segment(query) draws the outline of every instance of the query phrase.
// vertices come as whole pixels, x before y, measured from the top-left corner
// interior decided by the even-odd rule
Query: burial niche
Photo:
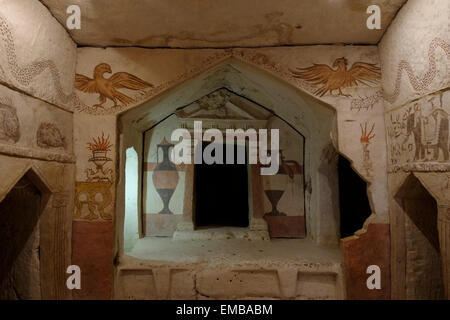
[[[195,202],[194,225],[197,227],[216,227],[220,226],[243,227],[248,227],[249,223],[248,186],[247,162],[240,164],[238,162],[238,153],[246,153],[245,146],[241,145],[212,144],[203,143],[203,150],[208,147],[218,150],[215,148],[222,148],[223,152],[222,164],[218,163],[208,164],[204,163],[195,165],[195,176],[194,180],[195,190]],[[233,164],[226,164],[226,155],[230,148],[234,148],[234,160]],[[212,151],[212,156],[215,157],[215,151]]]
[[[406,256],[406,299],[444,299],[444,287],[442,275],[441,259],[437,225],[437,204],[435,200],[416,177],[411,174],[402,185],[396,195],[396,200],[404,211],[404,221]]]
[[[256,222],[266,226],[271,237],[304,238],[306,234],[305,221],[304,175],[303,167],[305,138],[295,129],[285,121],[272,112],[260,105],[221,87],[197,100],[177,109],[175,112],[145,131],[143,144],[143,223],[145,236],[172,237],[176,230],[189,233],[191,228],[221,226],[251,228]],[[270,139],[273,130],[279,134],[280,161],[277,174],[271,175],[262,175],[257,151],[250,147],[250,136],[259,141],[261,132],[267,132],[266,145]],[[233,164],[195,164],[192,140],[196,133],[200,133],[201,148],[209,141],[226,146],[234,145],[234,155],[239,157]],[[171,155],[177,141],[170,140],[175,129],[184,129],[183,140],[189,141],[191,162],[186,163],[173,162]],[[222,141],[216,141],[215,135],[211,140],[204,135],[211,129],[222,137]],[[241,150],[246,159],[239,165]],[[237,136],[239,130],[244,137],[245,144]],[[227,133],[233,137],[229,140],[226,139]]]
[[[0,299],[15,300],[41,299],[40,289],[39,224],[39,218],[43,202],[43,194],[33,183],[29,176],[25,174],[16,184],[0,204]]]

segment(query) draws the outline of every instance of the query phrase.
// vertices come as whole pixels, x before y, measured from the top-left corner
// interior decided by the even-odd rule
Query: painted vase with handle
[[[163,214],[173,214],[169,208],[169,203],[178,183],[179,178],[177,170],[175,165],[170,159],[169,154],[170,148],[174,147],[174,144],[168,142],[164,136],[164,138],[161,143],[157,145],[157,155],[160,149],[162,150],[163,158],[161,163],[157,156],[157,161],[158,163],[153,172],[152,179],[157,192],[161,198],[163,202],[163,209],[158,213]]]

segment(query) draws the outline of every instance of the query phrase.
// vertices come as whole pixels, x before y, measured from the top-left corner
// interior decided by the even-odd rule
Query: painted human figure
[[[434,148],[433,160],[438,160],[441,149],[445,161],[449,160],[449,116],[447,112],[442,108],[442,95],[438,96],[440,97],[434,96],[429,101],[432,106],[432,110],[431,116],[434,120],[436,124],[435,133],[435,137],[432,144]],[[440,104],[436,106],[436,101],[440,98]]]
[[[405,143],[411,133],[413,134],[415,147],[415,153],[414,160],[424,159],[425,155],[425,147],[423,141],[422,129],[423,123],[423,118],[420,105],[416,103],[414,106],[414,112],[410,113],[407,117],[406,121],[407,133]]]

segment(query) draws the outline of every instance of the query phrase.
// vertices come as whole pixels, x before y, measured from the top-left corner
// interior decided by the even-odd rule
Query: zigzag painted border
[[[434,38],[431,42],[428,51],[429,68],[424,75],[422,79],[415,75],[413,70],[411,66],[408,61],[402,60],[400,61],[397,68],[397,73],[395,81],[394,90],[391,94],[384,90],[383,94],[385,100],[392,104],[396,101],[400,93],[400,87],[403,71],[405,70],[408,76],[409,81],[413,88],[417,92],[423,92],[431,83],[435,77],[437,72],[436,67],[436,61],[435,52],[437,47],[441,47],[447,55],[447,59],[450,59],[450,45],[442,39],[438,38]]]
[[[23,86],[29,86],[29,85],[33,79],[47,69],[49,69],[57,95],[56,100],[62,104],[66,105],[75,99],[75,95],[73,92],[67,95],[64,92],[61,85],[60,74],[53,60],[44,60],[31,63],[21,67],[18,63],[15,48],[14,39],[10,28],[8,24],[8,20],[1,15],[0,16],[0,37],[3,38],[4,46],[6,52],[6,56],[9,67],[9,71],[13,76],[17,82]],[[2,73],[6,73],[4,69]]]

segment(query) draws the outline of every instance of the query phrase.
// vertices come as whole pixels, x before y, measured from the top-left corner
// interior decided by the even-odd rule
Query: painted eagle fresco
[[[99,93],[99,104],[94,105],[94,107],[99,107],[103,108],[103,104],[107,101],[107,98],[113,101],[114,105],[113,108],[118,106],[118,101],[125,105],[135,102],[135,100],[116,89],[125,88],[133,90],[143,90],[147,88],[153,87],[153,85],[133,75],[126,72],[120,72],[114,73],[111,77],[107,78],[103,77],[105,73],[112,73],[111,66],[105,63],[101,63],[95,67],[93,76],[95,77],[92,79],[83,75],[77,74],[75,76],[75,88],[86,93]]]
[[[293,77],[301,79],[316,85],[324,85],[313,93],[321,97],[329,92],[331,94],[336,90],[338,90],[339,95],[348,97],[349,95],[342,93],[341,89],[358,85],[359,83],[368,85],[371,83],[377,83],[381,76],[381,69],[375,64],[360,62],[355,63],[347,71],[347,59],[343,57],[335,60],[332,66],[332,68],[324,64],[315,64],[311,67],[305,68],[295,68],[298,70],[290,70],[293,76]]]

